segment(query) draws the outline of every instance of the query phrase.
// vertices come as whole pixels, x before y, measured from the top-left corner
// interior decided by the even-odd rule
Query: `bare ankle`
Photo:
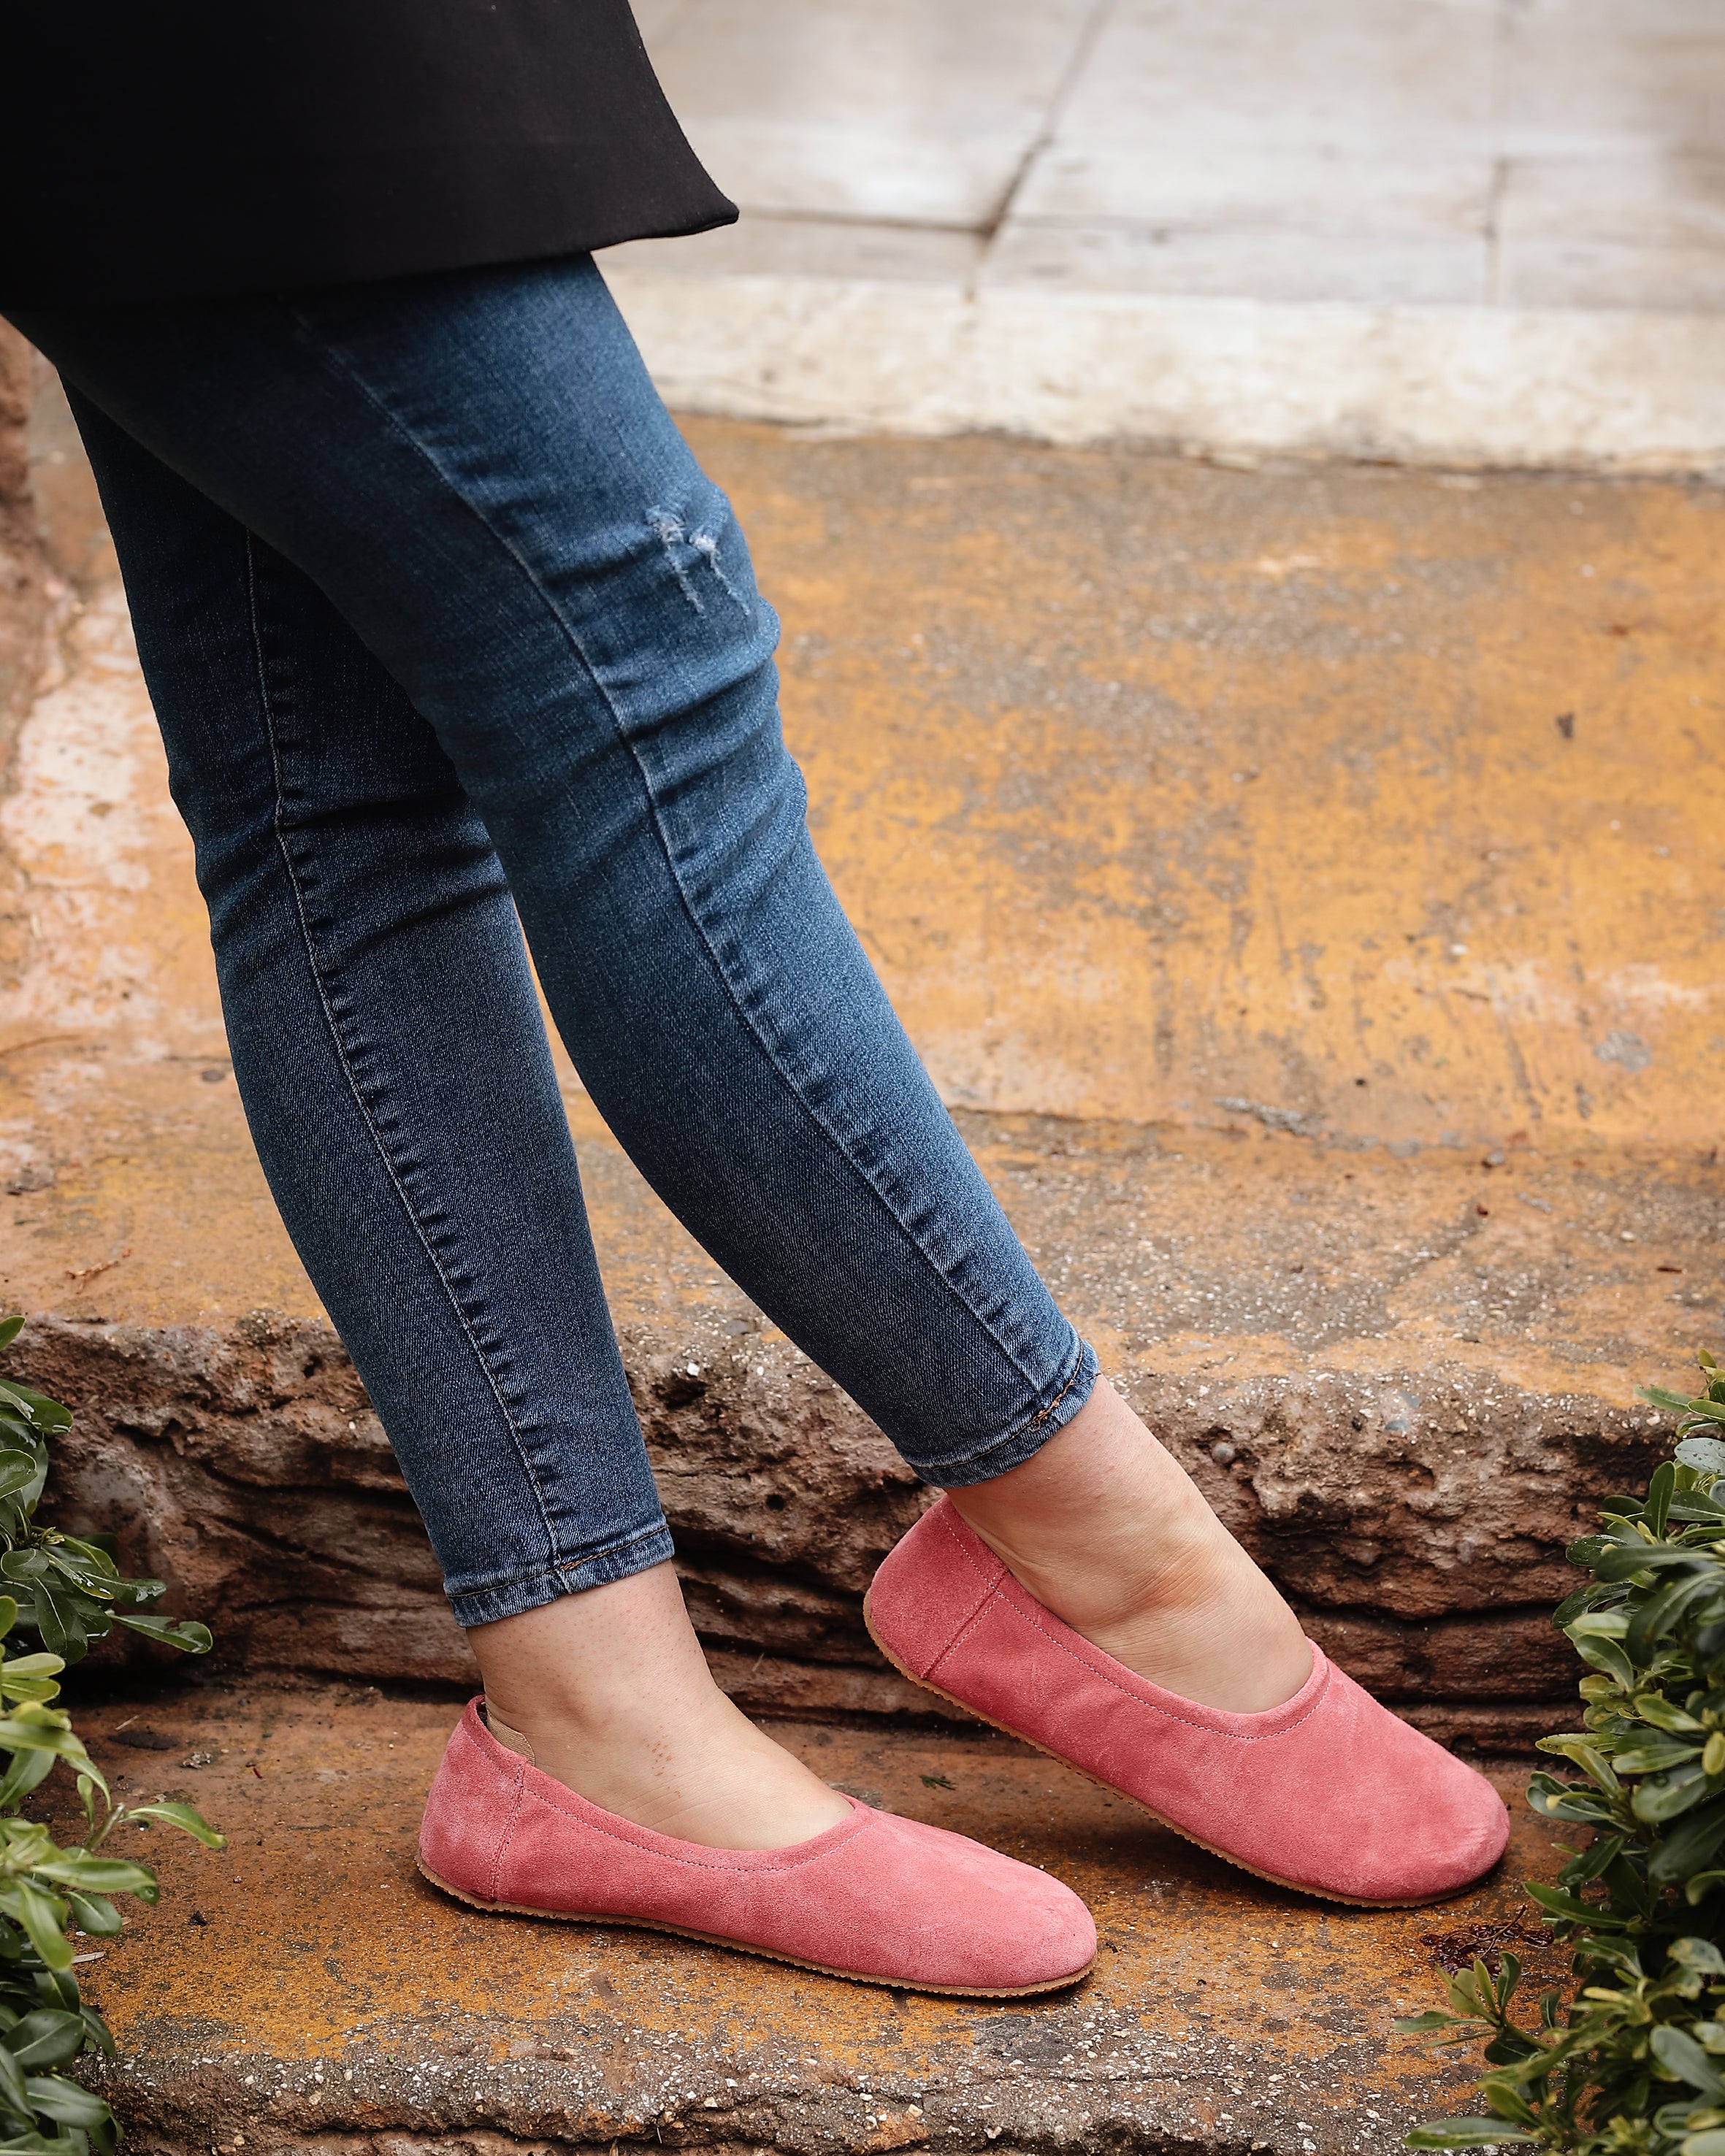
[[[721,1847],[769,1848],[804,1841],[849,1816],[849,1805],[744,1717],[715,1686],[688,1621],[675,1575],[667,1565],[607,1587],[571,1596],[470,1633],[486,1684],[486,1717],[498,1742],[602,1809],[673,1837]]]
[[[1032,1589],[1032,1573],[1081,1599],[1094,1598],[1105,1609],[1135,1609],[1156,1599],[1186,1600],[1228,1537],[1195,1486],[1110,1384],[1101,1382],[1077,1417],[1027,1463],[988,1481],[952,1491],[952,1502],[972,1527]]]
[[[1112,1389],[1101,1383],[1073,1421],[1029,1461],[993,1481],[952,1492],[954,1505],[1031,1594],[1075,1630],[1142,1676],[1184,1697],[1238,1712],[1269,1708],[1298,1691],[1310,1670],[1310,1650],[1289,1607],[1216,1517],[1193,1483]]]

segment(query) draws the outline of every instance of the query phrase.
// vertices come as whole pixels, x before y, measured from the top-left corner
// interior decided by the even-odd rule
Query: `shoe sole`
[[[1250,1876],[1300,1894],[1352,1907],[1383,1909],[1433,1907],[1469,1892],[1487,1872],[1439,1893],[1380,1900],[1354,1897],[1294,1881],[1262,1870],[1209,1843],[1162,1815],[1135,1794],[1088,1771],[1067,1757],[1008,1724],[994,1719],[905,1667],[881,1639],[873,1623],[868,1594],[864,1594],[863,1620],[874,1645],[892,1667],[909,1681],[960,1709],[969,1717],[1017,1739],[1062,1764],[1110,1794],[1127,1799],[1161,1826]]]
[[[564,1911],[480,1898],[451,1885],[416,1856],[416,1868],[437,1890],[472,1908],[490,1913],[509,1913],[549,1920],[645,1930],[687,1938],[862,1984],[933,1994],[989,1999],[1007,1999],[1032,1996],[1070,1988],[1089,1975],[1096,1957],[1071,1974],[1017,1987],[994,1988],[942,1984],[862,1973],[783,1954],[759,1945],[674,1924],[638,1917]]]

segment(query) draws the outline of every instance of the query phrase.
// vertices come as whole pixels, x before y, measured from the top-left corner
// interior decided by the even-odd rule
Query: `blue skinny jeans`
[[[776,706],[776,617],[758,593],[742,531],[666,413],[595,264],[584,259],[263,297],[15,313],[17,325],[60,368],[99,481],[205,899],[236,1077],[262,1165],[289,1232],[376,1405],[428,1528],[458,1621],[471,1627],[647,1568],[672,1552],[608,1314],[523,936],[582,1082],[642,1175],[720,1266],[874,1418],[920,1476],[941,1486],[984,1481],[1028,1459],[1089,1396],[1097,1365],[1036,1274],[940,1101],[832,891],[806,830],[804,783],[782,741]]]

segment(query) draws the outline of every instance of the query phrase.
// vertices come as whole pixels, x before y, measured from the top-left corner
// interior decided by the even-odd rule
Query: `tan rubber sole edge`
[[[1378,1901],[1347,1896],[1300,1884],[1261,1870],[1197,1837],[1154,1810],[1140,1799],[1079,1767],[1069,1758],[1003,1722],[998,1722],[904,1667],[880,1638],[873,1624],[868,1594],[864,1594],[863,1616],[869,1635],[881,1654],[905,1679],[964,1711],[965,1714],[1011,1737],[1064,1765],[1098,1787],[1132,1803],[1159,1825],[1210,1854],[1255,1877],[1295,1892],[1351,1907],[1381,1909],[1436,1906],[1469,1891],[1477,1881],[1470,1881],[1444,1893],[1401,1899]]]
[[[985,1999],[1008,1999],[1031,1996],[1071,1988],[1089,1974],[1096,1957],[1070,1975],[1022,1987],[999,1989],[945,1985],[862,1974],[780,1953],[754,1944],[677,1925],[639,1917],[560,1911],[478,1898],[451,1886],[416,1856],[416,1869],[440,1892],[473,1908],[492,1913],[513,1913],[543,1919],[641,1929],[688,1938],[846,1980],[896,1990]]]

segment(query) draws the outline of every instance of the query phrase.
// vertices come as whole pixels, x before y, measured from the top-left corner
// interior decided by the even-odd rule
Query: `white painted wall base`
[[[1321,454],[1466,467],[1542,467],[1725,478],[1725,316],[1223,298],[785,275],[658,274],[645,248],[605,264],[608,277],[668,403],[683,411],[914,435],[995,429],[1069,444],[1122,440],[1213,452]]]

